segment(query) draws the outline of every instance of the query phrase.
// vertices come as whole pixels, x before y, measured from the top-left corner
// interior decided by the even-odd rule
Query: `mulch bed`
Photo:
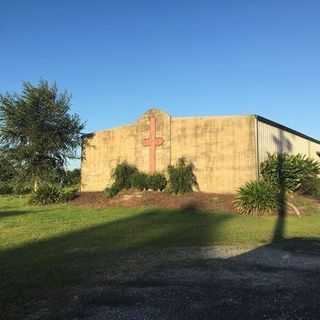
[[[109,198],[102,192],[88,192],[80,193],[78,197],[71,201],[73,204],[78,206],[90,208],[104,208],[113,207],[136,208],[147,207],[171,209],[181,209],[189,211],[220,211],[233,213],[237,212],[234,206],[235,194],[222,194],[198,192],[189,193],[182,195],[176,195],[165,192],[146,191],[142,192],[133,190],[126,190],[121,192],[113,198]],[[296,205],[302,215],[310,214],[310,207],[318,211],[320,204],[319,200],[297,195],[292,195],[288,198],[290,202]],[[292,209],[288,208],[288,215],[295,215],[295,213]],[[276,211],[270,214],[277,215]]]
[[[220,194],[197,192],[189,193],[182,195],[175,195],[164,192],[159,192],[147,191],[143,192],[135,191],[123,191],[113,198],[108,198],[101,192],[89,192],[81,193],[77,198],[72,201],[73,204],[85,207],[97,208],[116,207],[152,207],[172,209],[182,209],[191,211],[200,210],[217,210],[229,212],[235,212],[233,202],[235,199],[235,195],[231,194]]]

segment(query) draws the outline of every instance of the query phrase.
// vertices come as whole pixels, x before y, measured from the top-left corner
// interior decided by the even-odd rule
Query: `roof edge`
[[[320,144],[320,140],[316,139],[305,134],[296,130],[292,129],[277,122],[271,120],[259,115],[255,114],[253,115],[257,120],[270,125],[276,127],[280,129],[296,135],[313,142]]]

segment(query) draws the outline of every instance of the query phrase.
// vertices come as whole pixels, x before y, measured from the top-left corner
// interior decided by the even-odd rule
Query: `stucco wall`
[[[256,163],[255,118],[250,116],[235,116],[231,117],[210,117],[188,118],[172,118],[171,127],[171,152],[172,162],[175,163],[179,157],[184,156],[192,161],[196,168],[196,174],[201,191],[209,192],[232,193],[236,191],[239,187],[249,180],[255,179],[257,174]]]
[[[136,157],[135,143],[136,137],[136,128],[135,124],[105,131],[97,132],[85,139],[83,146],[81,168],[81,191],[100,191],[104,189],[110,181],[112,169],[120,162],[126,160],[131,163],[135,163]]]
[[[169,164],[174,164],[178,158],[184,156],[193,162],[196,168],[196,174],[201,191],[212,192],[234,192],[246,181],[256,178],[256,153],[255,118],[250,116],[220,117],[176,118],[171,117],[166,113],[156,109],[152,109],[147,112],[134,124],[109,130],[98,132],[87,138],[84,147],[81,175],[81,191],[100,191],[111,184],[111,173],[116,164],[124,160],[136,165],[141,171],[149,172],[149,148],[143,145],[143,140],[149,136],[149,115],[155,116],[157,121],[157,137],[163,138],[164,143],[156,148],[156,170],[164,172]]]
[[[163,145],[157,147],[156,152],[156,157],[157,171],[164,171],[170,163],[171,154],[170,139],[171,130],[170,127],[171,118],[168,114],[156,109],[151,109],[139,118],[136,123],[129,125],[94,133],[88,136],[84,141],[82,153],[83,158],[81,164],[81,191],[85,192],[98,191],[104,190],[106,186],[110,186],[112,182],[111,176],[113,170],[117,164],[125,160],[129,163],[137,166],[139,170],[148,172],[149,168],[149,148],[143,145],[143,140],[149,137],[149,116],[154,115],[157,120],[157,129],[156,134],[164,139]]]

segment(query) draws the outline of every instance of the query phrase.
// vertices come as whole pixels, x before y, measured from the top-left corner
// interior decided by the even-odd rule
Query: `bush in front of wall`
[[[142,172],[135,172],[131,177],[131,187],[137,189],[141,191],[147,190],[148,189],[148,185],[149,179],[148,181],[149,176],[146,174]]]
[[[131,178],[134,174],[138,173],[138,169],[133,165],[129,164],[125,161],[123,162],[118,164],[114,170],[112,174],[112,179],[113,177],[115,187],[113,188],[118,188],[119,190],[132,188],[131,187]]]
[[[276,188],[266,181],[262,180],[256,181],[251,181],[247,183],[239,189],[235,202],[235,206],[237,210],[240,214],[247,215],[261,215],[267,213],[271,211],[277,207],[277,193]]]
[[[275,186],[277,188],[282,188],[288,191],[298,191],[302,187],[303,183],[308,184],[308,180],[312,180],[317,177],[320,173],[320,163],[317,161],[300,154],[294,155],[284,153],[282,154],[268,154],[268,158],[260,164],[261,174],[264,180]]]
[[[117,195],[121,190],[116,184],[112,184],[111,187],[109,187],[105,188],[104,193],[108,198],[111,198]]]
[[[148,175],[147,178],[147,185],[148,189],[150,189],[154,191],[162,191],[166,188],[167,184],[167,180],[165,176],[163,174],[159,173],[155,173],[151,175]]]
[[[170,191],[176,194],[181,194],[189,192],[192,192],[194,187],[198,189],[198,185],[194,171],[194,166],[191,162],[187,162],[186,158],[179,158],[176,165],[172,165],[168,166],[169,186]]]

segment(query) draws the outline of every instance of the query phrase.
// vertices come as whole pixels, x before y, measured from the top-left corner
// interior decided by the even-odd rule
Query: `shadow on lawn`
[[[0,210],[0,221],[3,218],[14,216],[25,215],[30,213],[30,211],[22,210],[10,210],[10,208],[8,208],[8,210],[4,207],[3,206]]]
[[[278,190],[277,199],[277,212],[278,216],[277,221],[274,229],[272,242],[276,242],[285,239],[285,227],[287,212],[287,202],[285,174],[285,162],[284,164],[285,159],[284,154],[292,152],[292,144],[290,140],[284,136],[284,132],[282,129],[278,129],[278,136],[273,135],[273,142],[275,143],[277,150],[277,177],[278,187],[277,185]]]
[[[155,248],[190,246],[206,246],[217,242],[223,239],[221,228],[225,222],[233,218],[232,214],[213,214],[201,213],[195,203],[191,203],[182,210],[164,210],[158,209],[146,210],[127,218],[103,224],[61,236],[28,244],[22,247],[11,249],[0,253],[0,319],[21,319],[25,315],[39,309],[39,301],[45,301],[44,306],[52,314],[57,315],[56,319],[64,319],[58,316],[61,311],[61,306],[66,306],[72,302],[73,294],[72,288],[77,287],[86,288],[87,283],[96,279],[101,279],[107,270],[124,266],[129,274],[137,267],[130,259],[130,254],[138,252],[142,248],[150,249]],[[302,239],[284,240],[283,229],[276,226],[275,231],[280,230],[282,241],[278,240],[239,256],[229,259],[237,264],[241,263],[242,259],[252,258],[254,263],[264,257],[270,248],[280,249],[288,252],[313,253],[320,256],[320,241],[316,239],[311,241]],[[86,303],[98,304],[100,299],[102,304],[118,305],[122,303],[126,305],[135,304],[135,299],[126,296],[125,287],[123,292],[115,291],[106,291],[105,295],[88,296]],[[149,271],[143,256],[138,261],[143,274]],[[228,258],[224,263],[224,268],[229,268]],[[31,300],[36,301],[36,305],[29,304]],[[143,286],[143,281],[139,281],[138,285]],[[149,287],[151,282],[146,282]],[[158,285],[155,281],[152,285]]]
[[[9,309],[13,312],[20,310],[20,306],[24,304],[26,300],[32,296],[46,296],[48,291],[81,284],[115,263],[119,263],[121,255],[135,252],[141,248],[157,248],[187,246],[204,246],[222,238],[219,232],[220,226],[227,220],[232,219],[233,215],[223,214],[212,215],[195,211],[197,207],[193,206],[192,213],[179,210],[149,210],[125,219],[115,221],[57,237],[28,244],[24,246],[0,252],[0,312],[0,319],[5,315],[8,320]]]

